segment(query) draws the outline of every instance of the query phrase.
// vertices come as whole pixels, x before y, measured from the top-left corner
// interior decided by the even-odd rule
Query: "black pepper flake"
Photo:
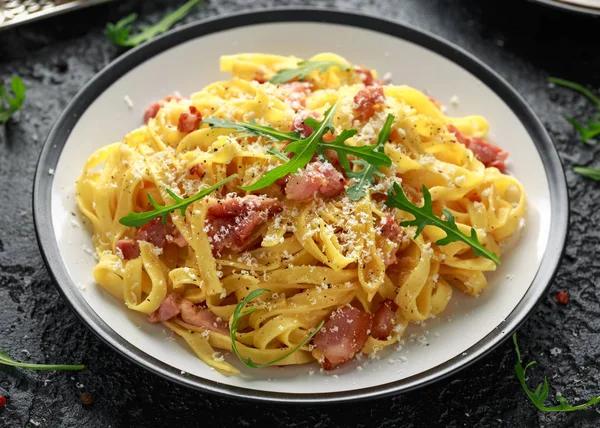
[[[57,70],[61,73],[64,73],[68,71],[69,67],[68,62],[63,58],[61,58],[57,60],[56,65]]]

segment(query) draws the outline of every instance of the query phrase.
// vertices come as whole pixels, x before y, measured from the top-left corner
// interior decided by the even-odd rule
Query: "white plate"
[[[589,15],[593,15],[597,16],[600,15],[600,0],[528,0],[536,3],[540,3],[551,7],[568,11],[572,12],[576,12]]]
[[[118,351],[147,368],[180,383],[210,391],[263,400],[317,402],[356,399],[402,391],[431,382],[473,362],[503,340],[520,324],[549,286],[564,247],[568,216],[568,202],[564,177],[557,153],[545,130],[521,97],[490,69],[465,52],[433,36],[405,26],[367,16],[323,10],[287,9],[237,15],[189,25],[127,53],[98,74],[79,94],[57,122],[44,147],[35,179],[34,210],[37,234],[45,260],[62,293],[88,326]],[[228,77],[219,71],[219,56],[243,52],[261,52],[308,57],[320,51],[333,51],[353,62],[375,68],[381,73],[391,72],[394,81],[425,90],[446,104],[457,94],[461,105],[450,108],[450,115],[483,114],[491,124],[490,140],[511,153],[510,172],[520,179],[528,193],[529,205],[525,230],[514,248],[503,256],[503,262],[480,297],[470,298],[457,293],[442,317],[408,331],[426,337],[408,342],[401,351],[390,351],[358,371],[356,361],[330,373],[322,373],[317,365],[255,370],[244,368],[242,377],[227,377],[213,370],[197,359],[182,340],[174,340],[164,327],[148,324],[142,315],[128,310],[94,283],[91,272],[96,262],[86,250],[93,248],[89,232],[78,226],[81,222],[74,201],[75,182],[88,156],[100,147],[120,140],[127,132],[141,124],[144,108],[150,103],[176,91],[187,95],[214,81]],[[126,106],[125,95],[135,102],[133,109]]]

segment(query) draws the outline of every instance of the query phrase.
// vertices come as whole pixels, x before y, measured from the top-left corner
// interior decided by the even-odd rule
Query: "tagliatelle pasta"
[[[374,353],[397,342],[408,324],[425,320],[444,311],[455,289],[476,297],[487,285],[485,272],[496,270],[496,264],[461,241],[435,245],[447,235],[443,229],[429,224],[415,237],[416,228],[399,225],[414,218],[412,214],[385,204],[389,190],[397,183],[414,206],[423,205],[423,185],[431,195],[433,214],[446,221],[449,212],[465,236],[473,229],[480,244],[500,257],[503,243],[518,230],[526,209],[526,193],[517,179],[504,173],[505,152],[484,140],[489,125],[482,116],[447,117],[435,101],[412,87],[382,84],[374,71],[354,66],[335,54],[323,53],[309,60],[329,65],[311,72],[302,82],[269,83],[278,72],[299,67],[299,58],[260,54],[242,54],[221,57],[221,69],[232,74],[231,80],[213,83],[186,99],[172,96],[149,107],[145,116],[148,123],[127,134],[121,142],[102,147],[89,158],[77,183],[77,200],[80,210],[91,223],[98,262],[94,270],[95,281],[129,308],[147,315],[151,322],[161,322],[183,338],[203,362],[225,373],[239,373],[219,352],[232,350],[229,325],[237,305],[256,289],[270,290],[247,304],[256,310],[242,319],[234,337],[240,355],[260,365],[284,357],[277,365],[304,364],[316,360],[329,370],[351,359],[357,352]],[[354,147],[375,145],[388,117],[393,116],[389,135],[379,150],[389,158],[389,166],[377,168],[368,184],[354,192],[349,191],[368,162],[349,156],[349,171],[333,150],[318,151],[305,167],[253,192],[242,191],[287,161],[287,141],[225,127],[209,126],[209,118],[268,127],[307,139],[328,110],[332,112],[333,131],[318,137],[319,145],[334,140],[345,130],[357,130],[341,144]],[[162,218],[134,227],[120,221],[130,213],[142,213],[186,199],[234,174],[238,175],[212,193]],[[288,352],[304,342],[322,321],[326,324],[312,340],[293,353]]]

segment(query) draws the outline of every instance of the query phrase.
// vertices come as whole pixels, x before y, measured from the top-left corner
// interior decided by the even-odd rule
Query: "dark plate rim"
[[[40,156],[34,180],[33,209],[36,234],[44,261],[59,291],[76,313],[104,342],[135,363],[163,377],[199,390],[231,397],[267,402],[303,403],[318,404],[374,398],[411,390],[434,382],[470,365],[502,343],[525,319],[549,288],[564,251],[569,216],[567,188],[563,169],[557,152],[551,139],[539,119],[523,99],[503,78],[473,55],[441,38],[410,26],[368,15],[329,9],[299,8],[280,8],[247,12],[214,18],[190,24],[168,33],[123,55],[103,69],[85,85],[62,113],[49,134]],[[552,233],[537,273],[526,294],[505,320],[491,332],[465,352],[431,369],[405,379],[373,387],[332,393],[296,394],[262,391],[227,385],[191,375],[185,374],[139,350],[113,331],[89,306],[69,276],[63,263],[53,230],[51,216],[51,191],[53,176],[48,174],[49,169],[55,168],[72,129],[90,104],[117,79],[141,63],[170,48],[194,38],[228,29],[272,22],[321,22],[363,28],[398,37],[435,52],[456,63],[476,76],[498,95],[519,118],[534,142],[544,165],[550,190],[552,215],[551,226]]]
[[[578,5],[567,3],[557,0],[527,0],[533,3],[537,3],[556,9],[566,11],[573,13],[581,14],[595,17],[600,16],[600,8],[594,8]]]

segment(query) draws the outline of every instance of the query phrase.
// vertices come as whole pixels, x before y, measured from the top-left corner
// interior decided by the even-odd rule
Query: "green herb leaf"
[[[348,154],[361,158],[376,168],[385,167],[389,167],[391,164],[391,159],[384,153],[376,151],[377,147],[376,145],[363,146],[351,146],[342,144],[344,140],[354,135],[356,130],[345,130],[332,142],[327,142],[319,144],[319,149],[323,150],[327,149],[331,149],[337,152],[341,164],[346,170],[350,171],[350,166],[347,159]]]
[[[270,127],[258,125],[254,123],[242,122],[234,122],[214,117],[210,117],[203,120],[202,123],[206,123],[213,127],[219,128],[232,129],[236,131],[243,132],[256,136],[260,136],[272,139],[278,141],[297,141],[301,139],[299,132],[288,132],[280,131]]]
[[[255,183],[242,189],[248,191],[258,190],[268,186],[288,174],[293,174],[308,164],[317,151],[324,158],[324,151],[328,149],[334,150],[338,155],[341,165],[350,173],[350,166],[347,156],[352,155],[363,160],[363,165],[372,165],[373,169],[367,172],[373,176],[382,166],[391,166],[391,159],[381,151],[381,147],[389,137],[390,128],[394,118],[390,114],[380,134],[380,138],[386,138],[383,143],[369,146],[348,146],[344,142],[356,134],[357,130],[342,130],[333,141],[327,142],[322,139],[327,132],[334,132],[333,120],[335,113],[336,103],[325,112],[324,119],[320,121],[309,117],[303,122],[314,130],[309,137],[302,139],[298,132],[286,132],[277,130],[267,126],[262,126],[252,123],[242,122],[238,123],[212,117],[208,118],[203,121],[213,127],[226,128],[236,131],[269,138],[276,141],[291,141],[284,151],[294,153],[294,157],[290,160],[281,152],[273,148],[267,152],[281,160],[285,163],[269,171]]]
[[[82,370],[86,367],[83,365],[55,365],[39,364],[23,363],[12,360],[6,351],[0,351],[0,364],[34,370],[54,370],[75,371]]]
[[[325,113],[323,121],[317,123],[313,129],[313,133],[308,137],[304,139],[294,141],[286,147],[285,152],[289,152],[294,153],[294,157],[287,162],[273,169],[268,171],[256,182],[250,186],[242,187],[243,190],[248,191],[259,190],[272,184],[279,179],[289,174],[294,174],[299,170],[303,168],[309,163],[317,149],[318,145],[323,143],[322,139],[323,135],[330,131],[334,133],[333,119],[337,104],[333,104]]]
[[[230,337],[232,344],[232,349],[237,356],[247,367],[254,368],[263,368],[283,360],[291,355],[309,342],[318,331],[320,330],[324,323],[323,320],[312,333],[300,344],[282,356],[270,362],[256,365],[250,358],[246,359],[240,354],[236,344],[236,337],[237,331],[241,323],[241,318],[250,314],[257,310],[257,308],[253,307],[244,312],[241,312],[251,300],[266,292],[270,292],[270,289],[258,289],[249,293],[244,300],[239,303],[235,308],[230,326]]]
[[[179,209],[182,216],[185,216],[185,211],[190,204],[199,200],[211,193],[218,188],[237,177],[237,174],[233,174],[221,181],[207,188],[200,191],[196,194],[188,198],[182,198],[169,189],[166,189],[167,193],[175,200],[174,204],[166,206],[159,205],[148,192],[149,203],[155,208],[151,211],[138,213],[131,213],[119,220],[120,223],[126,226],[131,226],[140,227],[149,222],[155,218],[161,217],[163,223],[165,223],[169,214],[173,211]]]
[[[549,394],[549,386],[546,378],[545,377],[543,383],[539,384],[535,391],[531,391],[528,387],[526,381],[526,370],[537,363],[534,361],[530,362],[524,368],[522,365],[522,361],[520,352],[517,341],[516,333],[512,335],[518,360],[515,366],[516,375],[524,391],[535,406],[540,410],[544,412],[568,412],[580,410],[587,408],[595,404],[600,403],[600,396],[596,397],[592,397],[589,401],[581,405],[571,406],[566,398],[557,394],[556,398],[560,405],[550,407],[545,406],[544,403],[547,399]]]
[[[14,76],[11,81],[11,86],[14,96],[10,96],[6,87],[4,86],[0,86],[0,122],[5,124],[15,112],[21,109],[25,98],[26,85],[23,83],[19,76]]]
[[[582,175],[591,179],[598,181],[600,181],[600,168],[577,167],[576,167],[572,170],[578,174]]]
[[[595,103],[598,108],[600,108],[600,98],[596,97],[595,95],[582,85],[563,79],[550,77],[552,78],[547,79],[552,83],[565,87],[572,89],[579,92],[588,98]]]
[[[108,23],[105,29],[105,34],[115,45],[126,47],[133,47],[153,38],[158,35],[167,31],[177,22],[185,17],[193,7],[200,4],[203,0],[190,0],[178,9],[162,18],[159,22],[154,25],[148,26],[140,26],[141,31],[131,36],[132,24],[137,18],[137,14],[131,14],[122,19],[115,24]]]
[[[340,68],[341,70],[346,71],[350,69],[350,65],[346,65],[333,61],[307,61],[300,61],[297,68],[279,70],[270,80],[271,83],[283,83],[295,80],[304,80],[311,72],[317,71],[321,74],[327,71],[330,67],[335,66]]]
[[[589,121],[587,121],[588,126],[586,129],[586,126],[572,118],[565,115],[565,119],[574,126],[574,127],[580,134],[580,140],[585,143],[586,142],[600,134],[600,123]]]
[[[273,156],[286,163],[290,160],[284,153],[277,149],[272,147],[272,148],[267,149],[267,153]]]
[[[132,28],[131,24],[137,19],[137,14],[133,13],[123,18],[116,23],[108,23],[105,28],[104,34],[116,45],[125,47],[130,46],[128,43],[129,36]]]
[[[589,120],[585,120],[585,125],[569,116],[565,116],[566,120],[573,125],[575,129],[579,132],[581,141],[586,142],[600,134],[600,123]],[[595,95],[582,85],[566,80],[558,78],[549,78],[548,80],[552,83],[575,90],[579,92],[595,103],[598,109],[596,116],[600,118],[600,98],[596,97]]]
[[[370,163],[363,160],[356,160],[352,162],[355,165],[363,166],[361,170],[354,172],[351,171],[347,173],[348,177],[356,179],[356,181],[352,186],[348,188],[347,193],[351,200],[360,200],[366,193],[367,188],[373,184],[375,179],[375,174],[380,176],[384,175],[379,170],[381,166],[391,166],[391,159],[385,155],[389,163],[378,165],[374,163]],[[378,140],[375,146],[368,146],[373,148],[374,153],[382,153],[383,147],[390,137],[391,127],[395,118],[392,114],[388,114],[385,122],[378,136]]]
[[[400,209],[413,215],[416,219],[399,223],[402,227],[412,226],[417,226],[415,238],[419,235],[426,226],[431,225],[439,228],[446,232],[446,237],[439,240],[434,244],[441,246],[454,242],[463,242],[471,247],[475,255],[482,256],[500,264],[500,260],[498,256],[489,250],[478,241],[477,235],[475,229],[471,227],[471,235],[467,236],[458,229],[453,216],[446,208],[442,211],[448,220],[443,220],[437,217],[433,212],[431,197],[430,193],[424,184],[422,187],[423,191],[424,204],[423,207],[418,207],[410,202],[399,185],[395,183],[388,193],[387,206]]]

